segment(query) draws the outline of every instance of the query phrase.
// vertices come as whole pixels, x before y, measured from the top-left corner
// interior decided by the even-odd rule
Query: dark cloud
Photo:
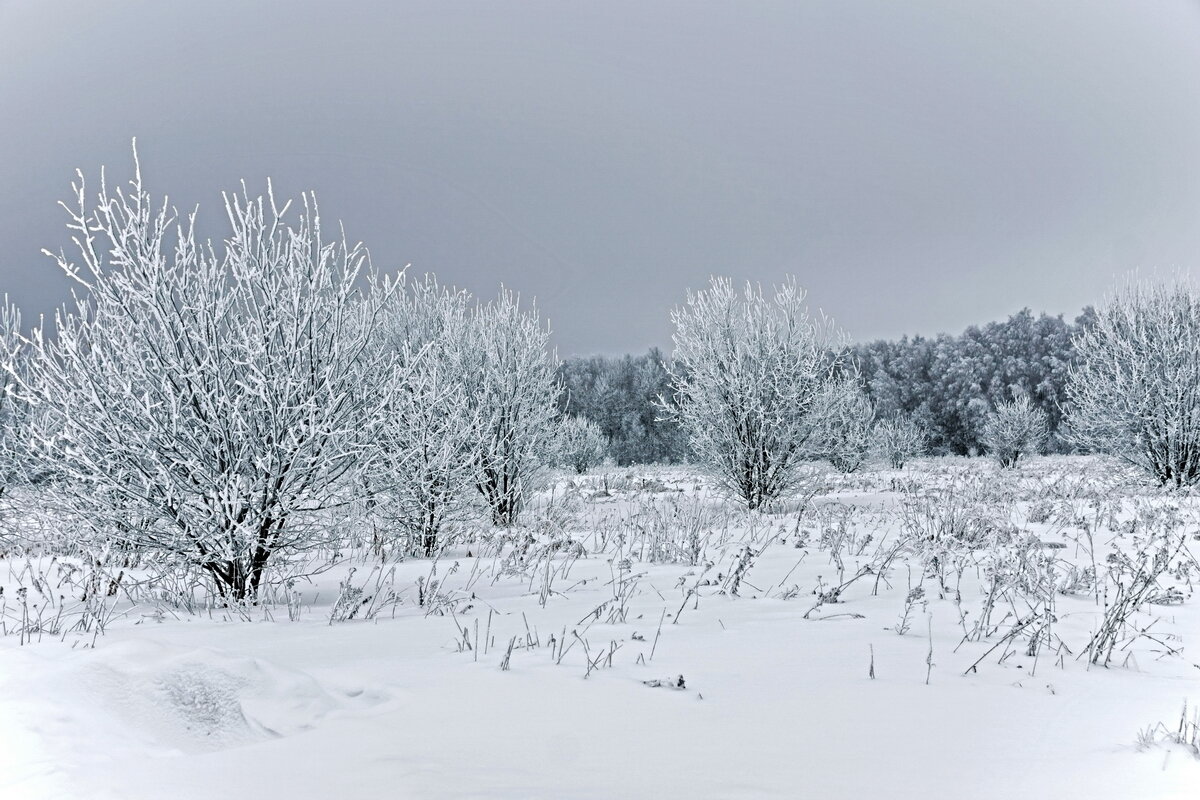
[[[563,352],[621,352],[669,342],[668,308],[714,272],[771,283],[792,272],[855,338],[953,330],[1027,306],[1070,314],[1101,296],[1115,276],[1133,268],[1190,269],[1200,248],[1200,5],[1190,1],[964,2],[960,0],[742,3],[452,3],[438,2],[318,3],[0,2],[0,273],[6,290],[30,311],[50,309],[65,297],[66,285],[38,250],[67,242],[58,209],[75,167],[129,175],[128,139],[136,134],[150,186],[217,217],[220,190],[273,177],[279,190],[317,189],[326,215],[343,218],[351,235],[368,242],[377,263],[413,266],[486,295],[502,283],[539,298]]]

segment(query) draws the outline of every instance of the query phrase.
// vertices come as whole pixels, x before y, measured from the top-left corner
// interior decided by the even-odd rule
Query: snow
[[[1000,637],[964,643],[957,605],[927,581],[928,613],[916,609],[908,634],[893,631],[918,570],[895,564],[874,596],[872,575],[847,586],[839,602],[815,607],[814,587],[838,580],[813,514],[748,515],[713,497],[703,479],[686,470],[645,469],[611,477],[605,497],[600,476],[560,478],[554,496],[573,493],[556,517],[587,552],[567,568],[567,549],[560,550],[544,593],[545,563],[500,575],[504,556],[464,544],[433,566],[424,559],[399,563],[391,580],[403,601],[369,619],[328,622],[338,585],[353,565],[361,583],[371,564],[344,562],[313,579],[296,622],[281,607],[191,614],[146,603],[128,607],[99,637],[68,632],[22,645],[14,634],[0,639],[0,798],[310,798],[349,797],[494,798],[733,797],[1195,798],[1200,784],[1200,762],[1181,746],[1135,747],[1138,732],[1160,721],[1173,728],[1185,699],[1196,705],[1199,674],[1187,647],[1200,630],[1195,601],[1144,608],[1140,618],[1183,653],[1167,656],[1156,642],[1140,637],[1109,667],[1089,666],[1084,648],[1103,610],[1088,593],[1056,598],[1056,632],[1073,654],[1046,647],[1033,659],[1021,642],[1006,659],[999,650],[968,670]],[[1192,498],[1143,488],[1106,488],[1112,470],[1088,459],[1046,458],[1006,475],[984,460],[922,460],[903,470],[830,478],[817,506],[826,521],[841,515],[875,538],[858,556],[844,551],[846,579],[898,528],[901,481],[938,485],[956,470],[979,473],[988,487],[1013,486],[1020,526],[1066,546],[1053,552],[1082,559],[1070,526],[1023,519],[1035,490],[1082,511],[1098,497],[1178,506],[1190,526]],[[674,504],[681,519],[695,503],[716,515],[704,531],[713,569],[638,560],[632,520]],[[744,543],[773,541],[747,570],[737,596],[718,593]],[[442,601],[432,608],[417,605],[416,579],[441,579]],[[971,572],[962,579],[963,608],[978,609],[981,579]],[[1103,483],[1095,495],[1072,498],[1079,481],[1053,481],[1061,473]],[[536,509],[530,531],[543,531],[550,516]]]

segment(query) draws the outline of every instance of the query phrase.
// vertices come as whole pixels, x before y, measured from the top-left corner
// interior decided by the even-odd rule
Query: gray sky
[[[136,135],[149,188],[217,218],[220,190],[273,177],[278,191],[317,190],[325,216],[344,219],[350,236],[367,242],[377,266],[412,265],[485,296],[504,284],[539,298],[562,354],[623,352],[670,344],[669,308],[714,272],[771,283],[791,272],[855,339],[956,330],[1028,307],[1074,315],[1128,270],[1191,271],[1200,251],[1200,3],[1195,0],[1004,2],[849,0],[762,2],[446,2],[265,3],[53,2],[0,0],[0,285],[30,313],[48,310],[66,298],[66,284],[39,248],[67,243],[61,209],[75,167],[129,177],[129,139]]]

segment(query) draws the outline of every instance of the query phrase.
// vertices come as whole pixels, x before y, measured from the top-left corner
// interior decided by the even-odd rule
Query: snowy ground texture
[[[1194,708],[1200,705],[1200,600],[1191,593],[1199,574],[1200,498],[1160,491],[1097,459],[1039,458],[1004,473],[983,459],[928,459],[901,470],[820,476],[811,502],[799,498],[766,514],[744,512],[713,494],[707,481],[686,469],[644,468],[559,477],[517,530],[478,532],[438,558],[380,565],[366,552],[340,554],[327,569],[264,605],[240,610],[192,607],[119,590],[109,601],[104,635],[82,630],[81,603],[58,585],[70,560],[46,555],[3,562],[5,636],[0,636],[0,798],[179,798],[486,797],[491,798],[734,797],[1200,798]]]

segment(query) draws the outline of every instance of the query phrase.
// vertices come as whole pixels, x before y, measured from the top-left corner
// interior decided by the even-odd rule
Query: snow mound
[[[235,656],[212,649],[171,648],[143,643],[127,644],[105,649],[96,663],[89,665],[81,677],[95,701],[137,733],[148,745],[188,752],[224,749],[264,739],[294,735],[316,727],[325,717],[342,709],[372,704],[379,696],[361,692],[330,689],[306,673],[279,666],[258,658]]]

